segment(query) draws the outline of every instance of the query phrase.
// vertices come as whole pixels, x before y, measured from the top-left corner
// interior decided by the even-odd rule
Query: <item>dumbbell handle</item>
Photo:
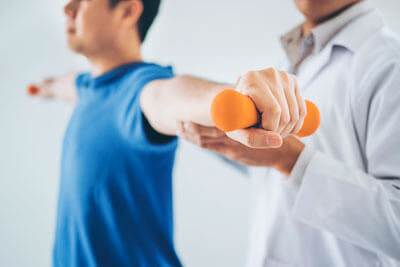
[[[221,92],[215,97],[211,105],[211,116],[215,126],[225,132],[227,132],[250,127],[259,123],[260,115],[253,101],[249,97],[231,89],[229,89]],[[319,127],[320,123],[320,113],[316,105],[310,101],[306,100],[307,113],[301,130],[295,135],[299,137],[304,137],[312,135]]]

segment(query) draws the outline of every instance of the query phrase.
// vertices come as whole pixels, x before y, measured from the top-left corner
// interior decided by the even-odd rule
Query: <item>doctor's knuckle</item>
[[[284,112],[283,114],[282,112],[281,120],[281,124],[285,125],[288,124],[291,120],[291,118],[288,112]]]
[[[294,123],[298,122],[299,118],[299,113],[297,112],[293,112],[290,117],[290,119],[289,123]]]
[[[278,72],[283,81],[287,83],[287,84],[291,84],[291,83],[290,79],[291,80],[288,73],[284,71],[280,71]]]
[[[252,82],[258,78],[258,76],[256,72],[254,71],[249,71],[247,72],[242,76],[241,81],[249,83]]]
[[[305,108],[301,108],[299,112],[299,120],[304,120],[304,119],[306,115],[306,109]]]
[[[281,107],[278,105],[270,105],[270,106],[266,108],[268,116],[280,116],[281,114]]]
[[[289,77],[295,86],[299,85],[298,84],[297,77],[296,76],[292,74],[288,74],[289,76]]]

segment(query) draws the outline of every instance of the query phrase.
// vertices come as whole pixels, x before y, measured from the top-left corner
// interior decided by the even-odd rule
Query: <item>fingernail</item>
[[[263,136],[258,135],[254,135],[252,139],[252,142],[250,142],[251,145],[255,147],[264,147],[268,145],[268,139]]]
[[[281,146],[281,138],[278,136],[268,136],[266,139],[266,145],[269,146],[277,147]]]

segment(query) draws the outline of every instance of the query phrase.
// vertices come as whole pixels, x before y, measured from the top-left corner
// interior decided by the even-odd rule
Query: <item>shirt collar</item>
[[[384,28],[385,24],[382,16],[378,10],[373,10],[365,14],[353,21],[352,21],[347,25],[335,36],[329,42],[331,46],[336,45],[344,47],[352,52],[356,52],[369,37],[381,29]]]
[[[303,44],[302,25],[298,25],[280,38],[281,44],[284,50],[292,68],[296,68],[295,67],[300,60],[301,56],[301,52]]]
[[[108,72],[101,75],[95,77],[91,74],[88,75],[85,80],[84,83],[85,86],[95,88],[102,87],[108,85],[112,83],[131,71],[133,69],[141,65],[145,64],[144,62],[140,61],[136,62],[133,62],[124,64],[113,69]]]

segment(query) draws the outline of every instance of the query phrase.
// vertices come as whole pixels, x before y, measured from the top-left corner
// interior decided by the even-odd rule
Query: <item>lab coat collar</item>
[[[352,21],[365,14],[371,11],[372,7],[368,1],[362,1],[362,2],[355,4],[340,14],[320,24],[311,30],[312,35],[314,40],[314,52],[317,53],[323,49],[331,39],[347,25]]]
[[[381,29],[385,26],[382,16],[378,10],[373,10],[365,14],[347,25],[329,42],[331,47],[336,46],[342,46],[353,52],[357,52],[357,51],[369,36]]]
[[[305,67],[298,74],[299,84],[301,88],[306,88],[307,86],[320,71],[330,62],[333,50],[335,46],[340,46],[345,48],[354,53],[358,50],[369,36],[376,32],[384,26],[384,22],[378,10],[373,10],[365,14],[350,22],[339,31],[327,44],[321,51],[313,54]]]
[[[303,36],[303,23],[297,26],[285,34],[280,38],[281,44],[285,51],[291,67],[294,72],[296,70],[309,52],[310,46],[313,54],[317,54],[322,51],[322,50],[333,37],[352,21],[372,10],[370,3],[366,0],[364,0],[350,7],[336,16],[320,24],[314,28],[308,36]]]

